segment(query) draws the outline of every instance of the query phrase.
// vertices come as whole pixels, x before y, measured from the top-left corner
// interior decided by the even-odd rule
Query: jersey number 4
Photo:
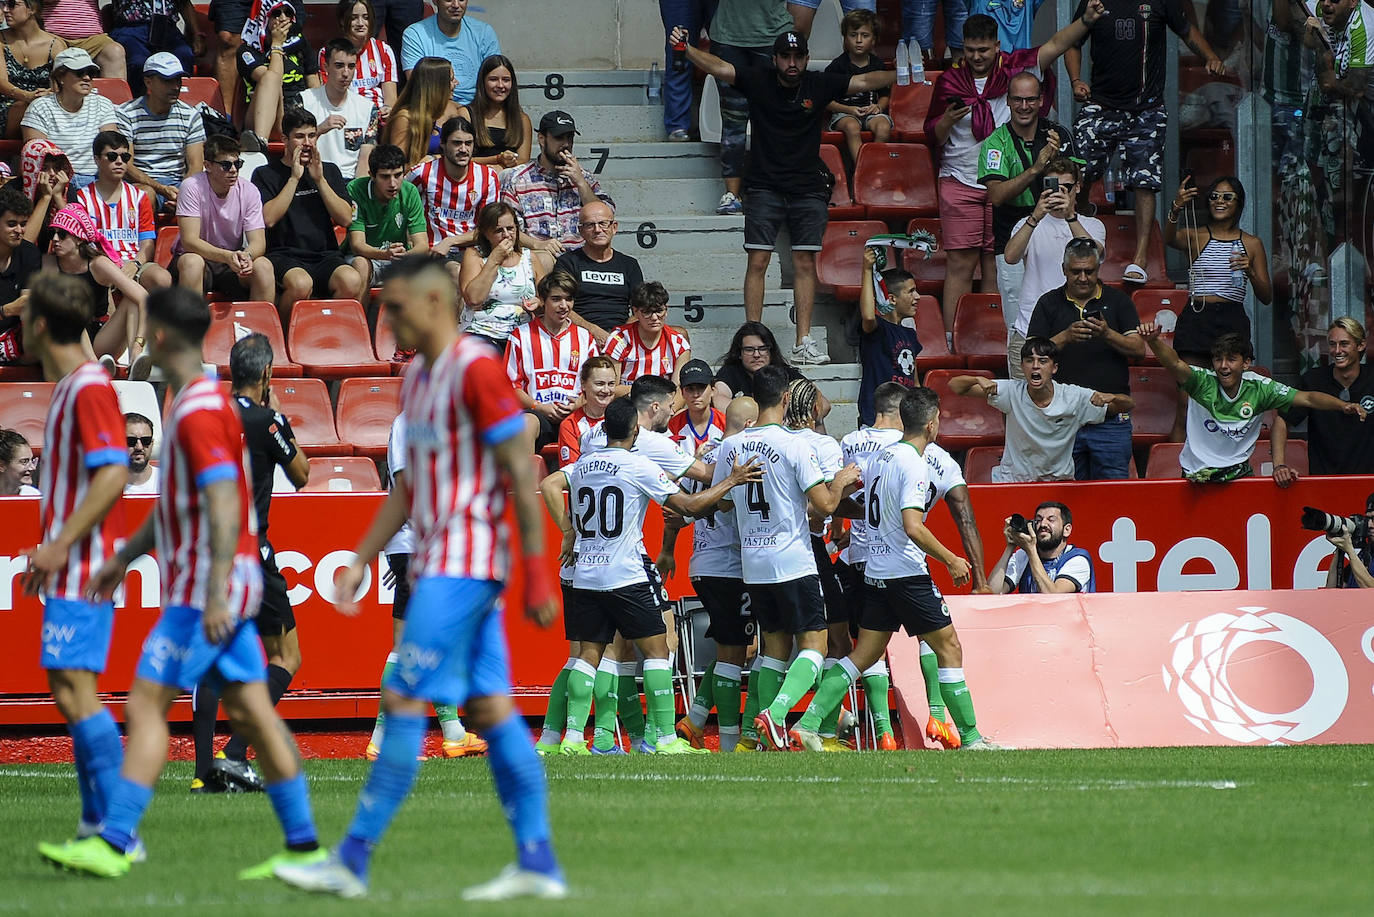
[[[764,522],[770,519],[770,506],[765,497],[762,483],[757,481],[746,483],[746,506],[749,511],[758,514]]]
[[[576,523],[579,534],[584,538],[600,537],[604,539],[613,539],[621,534],[623,527],[624,494],[618,487],[608,487],[601,490],[599,494],[591,488],[583,487],[576,492]]]

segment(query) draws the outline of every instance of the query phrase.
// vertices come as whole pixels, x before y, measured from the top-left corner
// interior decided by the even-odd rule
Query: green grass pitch
[[[414,792],[376,855],[368,902],[346,902],[300,893],[274,882],[238,882],[233,874],[278,850],[280,835],[265,796],[190,796],[188,763],[170,765],[142,828],[151,859],[120,881],[63,874],[40,861],[35,842],[62,839],[76,825],[77,803],[70,765],[0,767],[1,855],[0,913],[105,915],[262,914],[622,914],[785,915],[828,914],[1369,914],[1374,900],[1374,797],[1369,746],[1283,748],[1038,751],[991,753],[758,754],[689,758],[557,759],[548,762],[555,840],[573,891],[568,902],[462,905],[457,890],[493,876],[513,855],[483,760],[428,761]],[[306,764],[322,840],[336,842],[353,811],[365,762],[318,760]]]

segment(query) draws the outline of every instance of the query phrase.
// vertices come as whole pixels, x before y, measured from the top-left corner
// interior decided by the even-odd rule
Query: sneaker
[[[616,741],[610,748],[605,750],[599,749],[594,745],[590,746],[592,755],[607,756],[627,756],[628,752]]]
[[[847,739],[852,738],[858,723],[858,719],[856,715],[846,708],[841,708],[837,726],[837,734],[840,738]]]
[[[38,848],[40,855],[61,868],[107,878],[119,878],[127,875],[131,867],[128,856],[117,851],[97,835],[83,839],[68,841],[61,844],[39,843]]]
[[[129,381],[146,381],[149,377],[153,366],[151,356],[145,351],[131,362],[129,370]]]
[[[704,747],[704,732],[694,724],[688,716],[684,716],[676,722],[676,733],[693,747],[699,749]]]
[[[309,851],[283,850],[258,865],[241,870],[236,877],[241,880],[259,880],[273,877],[278,867],[287,866],[306,866],[325,862],[329,857],[329,852],[324,847]]]
[[[560,744],[559,754],[563,756],[586,756],[592,753],[585,742],[574,739],[566,739]]]
[[[1012,746],[1004,745],[996,743],[984,737],[980,738],[970,743],[962,745],[962,750],[983,751],[998,751],[1013,750]]]
[[[311,864],[293,863],[283,863],[274,867],[273,875],[285,883],[304,890],[330,893],[345,898],[362,898],[367,892],[367,882],[345,866],[336,854],[327,854],[323,860]]]
[[[263,792],[265,788],[263,780],[250,763],[245,760],[228,759],[222,751],[217,752],[212,762],[211,769],[206,778],[206,783],[218,783],[230,792]]]
[[[710,754],[709,749],[694,747],[686,740],[675,735],[672,739],[661,740],[655,749],[655,753],[662,755],[699,755]]]
[[[107,354],[99,357],[98,362],[106,371],[109,376],[113,379],[117,377],[118,371],[118,365],[113,356]]]
[[[761,740],[765,740],[774,750],[788,750],[789,742],[785,723],[781,724],[776,723],[768,710],[764,709],[755,717],[754,726],[758,730]]]
[[[417,349],[402,349],[398,348],[391,357],[391,362],[398,364],[405,364],[411,362],[416,355]]]
[[[728,191],[723,194],[718,203],[716,210],[717,215],[740,215],[743,211],[743,203],[739,196]]]
[[[761,744],[757,738],[741,737],[735,748],[735,753],[744,753],[761,751]]]
[[[551,743],[537,742],[534,747],[537,754],[541,757],[546,757],[560,754],[561,743]]]
[[[926,726],[925,733],[928,738],[938,743],[946,750],[958,749],[962,745],[962,740],[954,729],[942,720],[930,717]]]
[[[364,754],[365,759],[371,762],[375,762],[380,754],[380,749],[377,745],[370,741],[369,741],[366,747]]]
[[[632,742],[631,749],[634,754],[654,754],[656,750],[655,746],[642,736]]]
[[[533,897],[545,899],[562,899],[568,896],[568,887],[563,877],[522,869],[513,863],[504,868],[496,878],[488,882],[462,890],[463,901],[502,901],[520,897]]]
[[[684,129],[677,129],[668,133],[667,138],[669,142],[685,142],[690,140],[690,135],[688,131]]]
[[[460,740],[452,740],[444,739],[443,744],[443,752],[445,757],[450,758],[487,755],[489,743],[468,731]]]
[[[885,732],[879,738],[877,744],[877,750],[884,751],[896,751],[899,747],[892,732]]]
[[[849,752],[854,750],[853,746],[837,737],[824,737],[821,741],[821,751],[826,752]]]
[[[793,348],[791,352],[792,363],[799,365],[823,365],[829,363],[829,356],[809,334],[803,338],[800,344]]]
[[[824,740],[816,733],[797,726],[788,732],[793,750],[817,752],[824,750]]]
[[[240,144],[242,152],[249,153],[265,153],[267,149],[267,142],[262,139],[256,132],[251,129],[245,129],[240,136]]]

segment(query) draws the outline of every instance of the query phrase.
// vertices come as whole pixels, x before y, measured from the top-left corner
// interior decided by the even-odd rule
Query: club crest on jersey
[[[1252,417],[1254,413],[1254,407],[1248,402],[1244,402],[1239,409],[1239,413],[1242,418],[1248,419]]]

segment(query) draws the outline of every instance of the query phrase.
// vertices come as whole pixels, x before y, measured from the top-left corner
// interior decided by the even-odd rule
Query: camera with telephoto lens
[[[1304,506],[1302,512],[1301,525],[1304,530],[1320,532],[1336,537],[1348,534],[1353,545],[1358,549],[1369,546],[1371,530],[1369,519],[1363,515],[1344,516],[1331,514],[1315,508]]]
[[[1033,530],[1028,520],[1022,515],[1018,513],[1013,513],[1008,524],[1012,531],[1019,534],[1025,534],[1034,536]]]

